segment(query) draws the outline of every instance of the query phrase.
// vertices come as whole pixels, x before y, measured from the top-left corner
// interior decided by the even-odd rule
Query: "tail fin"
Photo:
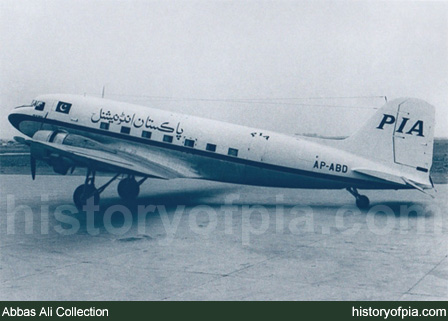
[[[344,143],[347,149],[356,154],[364,156],[374,160],[389,164],[393,163],[411,169],[421,172],[421,174],[426,173],[425,177],[428,177],[430,169],[432,165],[433,149],[433,136],[435,116],[435,111],[433,106],[422,100],[411,98],[401,98],[387,103],[375,113],[371,119],[359,130],[353,135],[347,138]]]

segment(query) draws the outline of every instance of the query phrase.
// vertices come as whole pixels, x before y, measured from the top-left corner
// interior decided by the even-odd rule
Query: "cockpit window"
[[[39,110],[40,111],[44,110],[45,104],[46,103],[42,101],[38,101],[34,100],[32,104],[34,106],[35,110]]]

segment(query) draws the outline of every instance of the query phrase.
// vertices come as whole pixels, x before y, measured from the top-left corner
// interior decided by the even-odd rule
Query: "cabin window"
[[[35,110],[42,111],[43,111],[45,106],[45,102],[39,101],[34,101],[33,104],[35,106]]]
[[[207,143],[206,148],[207,151],[216,152],[216,145],[214,144]]]
[[[151,132],[147,131],[142,131],[142,137],[145,138],[150,139],[152,134]]]
[[[190,139],[186,139],[184,145],[184,146],[193,148],[195,144],[195,141]]]
[[[164,135],[163,137],[163,141],[165,142],[172,143],[173,139],[173,137],[169,135]]]
[[[101,122],[100,124],[100,128],[105,130],[109,130],[109,125],[111,125],[107,122]]]
[[[238,149],[230,148],[228,150],[228,155],[231,156],[237,157],[238,155]]]
[[[129,127],[123,126],[122,125],[121,130],[120,132],[124,134],[130,134],[130,132],[131,128]]]

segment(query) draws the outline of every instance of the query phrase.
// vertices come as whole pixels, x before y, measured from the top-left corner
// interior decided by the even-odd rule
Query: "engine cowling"
[[[62,131],[40,130],[33,135],[33,139],[37,141],[59,144],[97,150],[103,150],[111,152],[110,148],[92,139],[83,136],[72,134]],[[70,168],[74,168],[76,164],[69,158],[63,156],[56,152],[50,152],[47,150],[31,145],[31,153],[32,157],[46,161],[51,166],[56,173],[64,175],[67,173]]]
[[[100,150],[110,152],[114,152],[112,149],[101,143],[92,139],[79,135],[67,133],[68,132],[62,131],[40,130],[35,133],[33,137],[34,140],[59,144],[78,147],[82,148]]]

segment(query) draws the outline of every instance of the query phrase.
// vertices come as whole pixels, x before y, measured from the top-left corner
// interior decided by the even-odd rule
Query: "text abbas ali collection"
[[[49,306],[47,307],[43,307],[39,309],[33,308],[7,307],[4,308],[1,315],[3,317],[54,317],[52,316],[63,317],[108,317],[109,313],[108,309],[97,309],[94,307],[86,308],[68,307],[55,307]]]

